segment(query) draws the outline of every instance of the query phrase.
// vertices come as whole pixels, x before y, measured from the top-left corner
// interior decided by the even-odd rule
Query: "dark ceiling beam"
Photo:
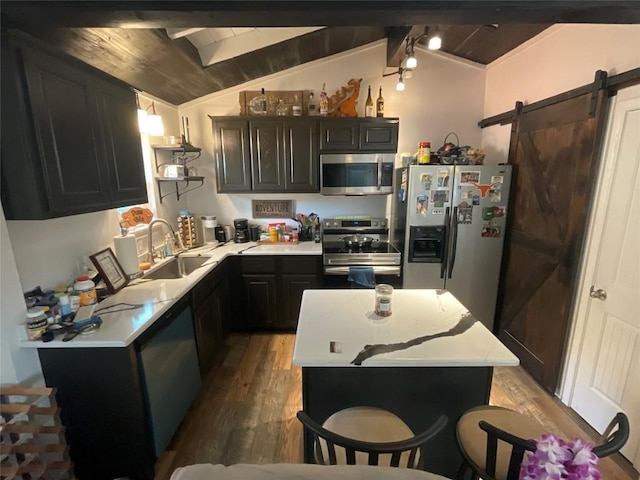
[[[216,80],[216,88],[210,93],[228,88],[322,58],[349,50],[385,38],[386,33],[383,27],[332,27],[313,32],[223,61],[209,66],[204,69]],[[320,88],[321,78],[315,87]],[[345,85],[350,78],[344,78]],[[381,64],[381,73],[384,68]]]
[[[529,23],[586,23],[631,24],[640,22],[640,1],[587,0],[583,1],[567,0],[562,1],[536,0],[509,1],[487,0],[447,0],[396,1],[320,0],[274,1],[267,0],[149,1],[32,1],[2,0],[2,16],[29,18],[42,15],[58,26],[71,27],[140,28],[158,28],[288,26],[403,26],[419,24],[465,25]]]
[[[390,67],[396,66],[398,64],[395,60],[399,52],[404,52],[405,40],[412,29],[411,25],[404,27],[387,27],[387,42],[386,65]]]

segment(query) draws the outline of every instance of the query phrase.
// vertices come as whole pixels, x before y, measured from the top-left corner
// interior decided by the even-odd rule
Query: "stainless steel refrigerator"
[[[492,331],[493,327],[504,239],[511,174],[511,166],[507,165],[416,165],[395,170],[391,242],[403,252],[403,288],[441,288],[449,291],[470,310],[472,314]]]

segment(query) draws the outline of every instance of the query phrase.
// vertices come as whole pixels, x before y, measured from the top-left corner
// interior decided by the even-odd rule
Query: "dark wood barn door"
[[[514,165],[514,172],[508,229],[506,237],[498,319],[499,337],[520,359],[522,365],[546,390],[555,391],[560,373],[569,327],[570,314],[588,208],[591,198],[607,98],[605,89],[569,98],[528,111],[526,107],[514,122],[508,161]]]

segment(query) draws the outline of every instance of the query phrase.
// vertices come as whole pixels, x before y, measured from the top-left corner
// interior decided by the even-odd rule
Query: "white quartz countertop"
[[[102,319],[102,324],[99,330],[89,335],[78,335],[70,342],[62,342],[63,335],[59,335],[49,342],[23,340],[20,345],[25,348],[70,348],[93,347],[125,347],[129,345],[167,311],[227,256],[240,254],[265,255],[283,254],[290,255],[322,255],[321,243],[305,242],[288,246],[258,246],[255,242],[241,243],[230,242],[216,248],[202,247],[188,251],[184,256],[202,256],[211,257],[203,265],[186,277],[175,279],[136,279],[119,292],[100,302],[94,313]],[[157,261],[156,268],[171,259]]]
[[[309,367],[390,366],[428,366],[439,367],[462,366],[515,366],[519,364],[518,358],[511,352],[449,292],[442,290],[395,289],[392,296],[392,316],[379,318],[374,312],[375,290],[306,290],[303,296],[297,331],[293,360],[293,365]]]

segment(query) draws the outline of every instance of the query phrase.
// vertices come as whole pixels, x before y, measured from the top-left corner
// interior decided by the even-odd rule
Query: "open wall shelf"
[[[163,198],[169,195],[176,194],[177,200],[183,195],[202,186],[204,182],[204,176],[190,176],[188,177],[177,177],[173,178],[161,177],[157,177],[156,180],[158,187],[160,203],[162,203]],[[173,183],[175,186],[175,190],[171,189],[163,194],[162,184]],[[197,181],[197,185],[193,186]]]

